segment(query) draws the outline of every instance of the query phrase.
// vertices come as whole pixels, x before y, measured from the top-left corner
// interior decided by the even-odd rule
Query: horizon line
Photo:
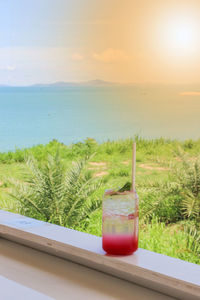
[[[59,85],[60,83],[60,87],[66,85],[88,85],[86,84],[90,85],[95,84],[100,86],[103,85],[112,85],[116,86],[118,85],[122,86],[129,85],[176,85],[174,86],[183,85],[200,85],[200,83],[197,82],[193,83],[180,83],[168,82],[170,83],[164,82],[151,82],[147,81],[141,82],[122,82],[108,81],[101,79],[90,79],[92,80],[78,81],[65,81],[63,80],[50,82],[48,83],[38,82],[30,84],[12,85],[14,84],[1,84],[0,82],[0,88],[3,87],[35,87],[40,86],[42,87],[54,85]]]

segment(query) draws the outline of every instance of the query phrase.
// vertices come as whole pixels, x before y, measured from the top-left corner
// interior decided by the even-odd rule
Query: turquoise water
[[[5,151],[32,146],[41,143],[46,143],[53,139],[56,139],[66,144],[83,140],[88,137],[94,138],[100,142],[111,139],[130,137],[138,134],[143,137],[148,138],[162,137],[184,139],[193,138],[195,139],[200,137],[200,96],[195,96],[191,97],[178,95],[182,91],[180,87],[77,87],[58,88],[52,87],[40,88],[36,87],[18,88],[4,88],[0,87],[0,151]]]

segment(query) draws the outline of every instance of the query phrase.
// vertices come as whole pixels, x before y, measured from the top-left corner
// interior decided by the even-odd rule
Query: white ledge
[[[37,292],[32,289],[26,287],[11,280],[9,280],[6,278],[2,276],[0,276],[1,292],[1,299],[21,299],[36,300],[34,299],[41,300],[56,300],[43,294]]]
[[[177,298],[183,300],[187,300],[200,299],[200,266],[177,259],[145,250],[140,249],[130,256],[108,256],[102,249],[102,242],[101,238],[88,234],[29,218],[0,210],[0,236],[7,239],[69,260],[112,275],[163,293]]]

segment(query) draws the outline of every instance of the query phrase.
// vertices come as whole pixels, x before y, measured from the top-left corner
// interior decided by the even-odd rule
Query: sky
[[[200,82],[200,0],[123,0],[25,0],[0,0],[0,84],[19,85],[28,85],[36,83],[49,83],[57,81],[84,81],[98,79],[109,81],[125,83],[156,83],[195,84]]]

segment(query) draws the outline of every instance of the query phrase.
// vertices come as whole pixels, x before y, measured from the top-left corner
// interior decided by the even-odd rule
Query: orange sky
[[[116,0],[62,0],[56,1],[48,0],[28,2],[24,0],[20,0],[9,5],[10,1],[3,3],[0,12],[0,17],[2,24],[0,31],[1,38],[0,45],[0,84],[30,84],[38,82],[71,81],[89,80],[97,78],[110,81],[141,83],[148,82],[177,83],[198,83],[200,76],[200,0],[194,0]]]
[[[200,1],[186,1],[182,0],[176,1],[148,0],[132,1],[117,1],[101,1],[101,4],[91,8],[86,14],[88,20],[96,20],[96,25],[91,26],[92,28],[86,32],[87,39],[88,51],[91,51],[93,60],[88,63],[88,72],[92,69],[96,76],[109,80],[125,82],[156,82],[193,83],[199,82],[200,74]],[[109,7],[106,3],[110,3]]]

